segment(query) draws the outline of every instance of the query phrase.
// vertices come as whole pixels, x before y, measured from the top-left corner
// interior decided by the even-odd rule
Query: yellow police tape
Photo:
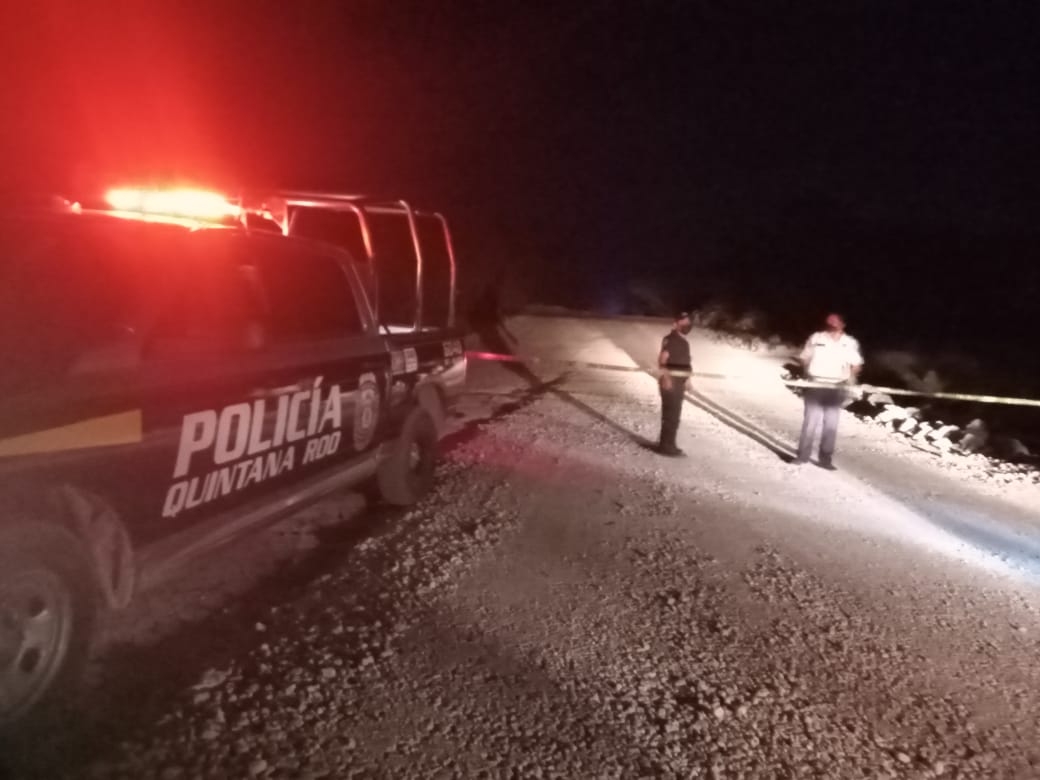
[[[1033,399],[973,394],[916,390],[861,384],[839,386],[858,394],[882,394],[892,396],[907,396],[934,399],[1017,406],[1040,407],[1040,400]],[[519,364],[532,364],[568,368],[576,368],[656,375],[661,371],[637,366],[628,366],[584,361],[549,359],[467,350],[466,359]],[[667,370],[668,375],[680,378],[702,378],[728,380],[748,379],[742,376],[706,372]],[[788,387],[834,389],[836,385],[805,380],[781,379],[781,383]]]

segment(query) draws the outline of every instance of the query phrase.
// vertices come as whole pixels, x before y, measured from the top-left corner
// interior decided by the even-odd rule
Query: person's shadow
[[[541,388],[590,417],[606,425],[638,445],[647,449],[657,450],[656,443],[626,428],[556,385],[567,377],[567,371],[548,384],[522,362],[502,362],[504,367],[521,378],[532,388]],[[515,356],[514,346],[519,342],[506,326],[500,315],[497,304],[497,293],[487,290],[475,311],[476,316],[471,318],[471,324],[484,349],[495,354]]]
[[[694,389],[690,389],[685,393],[686,400],[693,404],[730,428],[740,433],[771,451],[787,464],[795,460],[796,454],[792,446],[769,433],[745,418],[709,398],[702,393]]]

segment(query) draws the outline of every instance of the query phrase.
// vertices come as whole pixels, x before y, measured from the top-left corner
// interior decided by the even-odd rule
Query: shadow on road
[[[781,440],[751,421],[705,395],[699,391],[692,389],[685,394],[686,400],[693,404],[724,424],[774,453],[785,462],[792,462],[796,456],[794,448],[786,442]],[[646,366],[643,361],[624,345],[615,341],[615,345],[621,348],[637,366]],[[628,434],[632,439],[642,446],[657,451],[656,443]],[[699,372],[695,375],[702,377],[725,379],[727,375]],[[652,371],[644,367],[642,370],[649,376],[655,376]]]
[[[490,415],[469,420],[458,430],[444,436],[440,442],[444,451],[449,452],[455,448],[471,441],[480,435],[482,428],[487,424],[509,416],[529,406],[549,393],[558,393],[557,387],[566,378],[562,376],[548,381],[538,380],[525,389],[509,394],[492,393],[496,396],[511,398],[507,402],[499,405]]]
[[[984,511],[966,504],[920,497],[912,498],[897,495],[893,492],[892,497],[904,504],[927,522],[977,552],[997,560],[1033,582],[1040,581],[1040,539],[1036,535],[1037,518],[1033,518],[1034,526],[1027,532],[1017,530],[1009,524],[1008,519],[993,515],[992,510]]]
[[[533,389],[542,389],[586,415],[607,426],[639,446],[650,449],[656,449],[657,443],[626,428],[558,386],[568,377],[567,373],[562,374],[548,384],[522,363],[503,363],[503,367],[521,378]],[[482,323],[477,333],[480,338],[484,348],[497,354],[515,355],[512,345],[518,342],[504,327],[500,322]],[[508,340],[504,334],[508,334]]]
[[[699,391],[691,390],[686,393],[686,399],[693,404],[732,429],[742,434],[771,451],[785,462],[792,462],[796,456],[794,449],[788,444],[778,439],[768,432],[724,406],[712,400]]]
[[[720,404],[698,391],[692,390],[686,393],[686,399],[693,404],[732,429],[744,435],[772,452],[785,462],[792,462],[796,455],[793,447],[730,409]],[[630,431],[556,385],[566,378],[565,374],[554,380],[548,392],[589,416],[610,427],[642,448],[656,452],[658,448],[657,442]],[[504,325],[496,322],[485,322],[477,331],[485,348],[498,354],[515,355],[512,346],[517,340],[509,333],[509,340],[503,335]],[[541,387],[545,384],[537,375],[521,363],[502,363],[505,368],[520,377],[531,387]],[[628,353],[630,358],[639,364],[635,357]]]

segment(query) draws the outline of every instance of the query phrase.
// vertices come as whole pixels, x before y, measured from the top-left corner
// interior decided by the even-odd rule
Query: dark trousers
[[[660,440],[660,446],[665,449],[675,448],[677,433],[680,421],[686,384],[685,380],[672,378],[671,389],[660,388],[662,405]]]
[[[804,395],[804,417],[798,449],[798,459],[809,460],[817,432],[822,428],[820,435],[819,458],[821,462],[828,463],[832,459],[835,448],[838,424],[845,396],[844,388],[806,388]]]

